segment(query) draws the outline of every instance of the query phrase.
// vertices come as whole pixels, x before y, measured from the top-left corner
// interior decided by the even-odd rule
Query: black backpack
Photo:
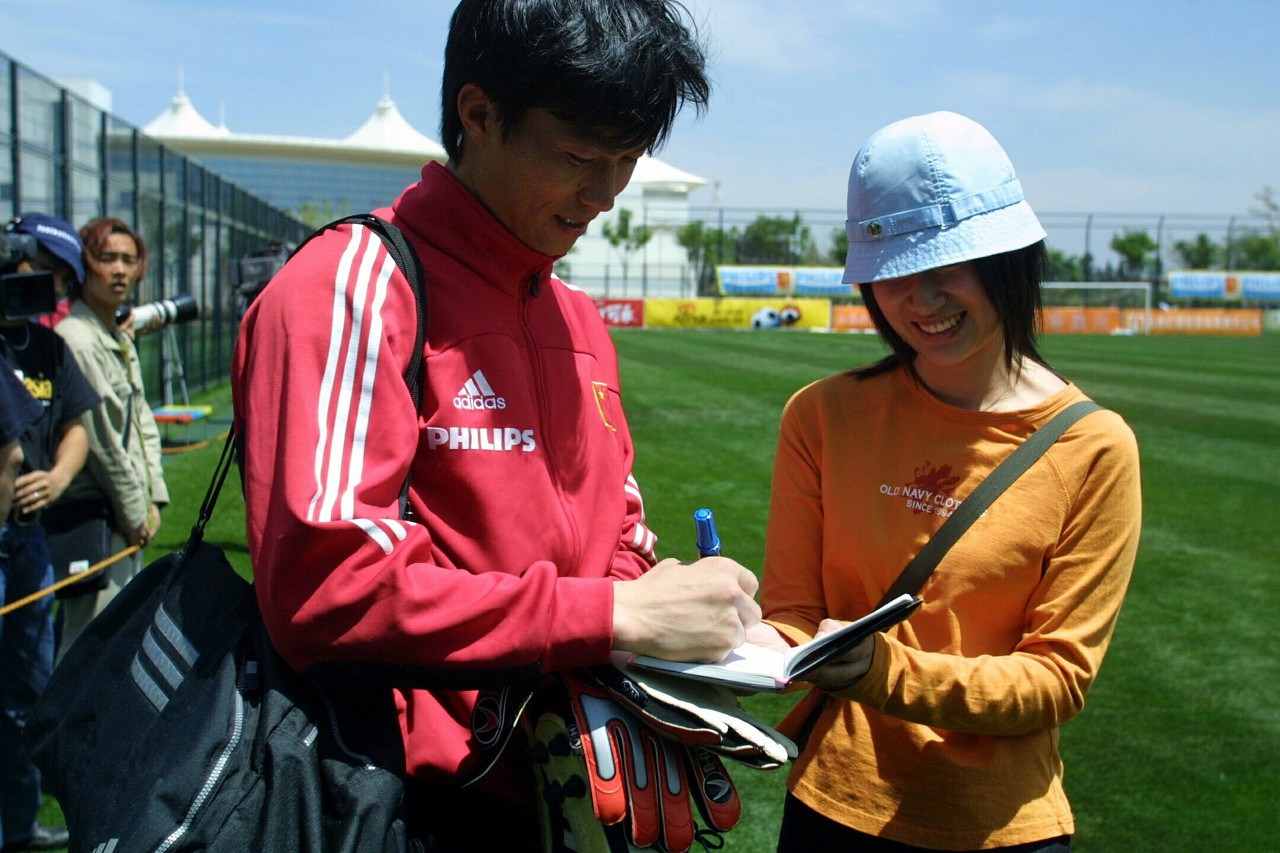
[[[403,744],[391,685],[414,686],[411,672],[389,667],[385,680],[362,665],[358,689],[341,689],[342,668],[330,668],[324,683],[295,673],[271,647],[251,584],[237,574],[220,549],[203,541],[203,531],[229,468],[236,440],[229,436],[186,548],[158,559],[137,575],[87,628],[59,664],[24,730],[32,756],[64,810],[73,853],[132,853],[136,851],[268,851],[388,853],[405,850],[405,832],[400,810],[404,786]],[[416,404],[420,398],[426,308],[420,264],[402,234],[391,224],[362,213],[330,224],[355,221],[376,231],[413,287],[418,303],[418,343],[406,379]],[[407,504],[408,481],[401,493],[402,516]]]

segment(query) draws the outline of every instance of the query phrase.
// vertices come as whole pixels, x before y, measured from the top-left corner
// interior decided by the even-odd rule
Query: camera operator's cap
[[[847,230],[849,245],[843,282],[855,284],[897,278],[940,267],[1023,248],[1047,236],[1027,202],[1007,154],[987,130],[969,118],[950,112],[935,112],[898,121],[875,132],[856,155],[849,178]]]
[[[13,231],[33,235],[41,247],[68,264],[76,276],[77,283],[83,284],[85,275],[82,255],[83,249],[81,240],[76,230],[64,220],[43,213],[27,213],[19,216],[9,224]]]
[[[0,356],[0,446],[8,445],[21,437],[28,427],[39,419],[43,413],[43,408],[16,376],[12,365]]]

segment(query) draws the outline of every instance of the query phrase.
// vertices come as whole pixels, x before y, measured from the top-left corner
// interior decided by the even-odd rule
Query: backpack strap
[[[407,280],[413,292],[417,307],[417,332],[414,350],[404,376],[416,408],[421,403],[423,351],[426,341],[427,319],[427,307],[423,272],[420,260],[401,230],[391,222],[368,213],[359,213],[346,216],[329,223],[309,235],[290,255],[290,260],[311,240],[327,231],[345,224],[359,224],[371,229],[380,237],[387,249],[388,253]],[[403,494],[407,497],[407,482]]]
[[[345,224],[363,225],[378,235],[393,260],[410,285],[416,302],[417,325],[414,348],[404,378],[416,410],[421,405],[423,378],[423,354],[427,331],[427,306],[425,288],[425,278],[419,257],[401,230],[391,222],[368,213],[357,213],[333,221],[313,232],[289,254],[291,260],[310,241],[321,234]],[[233,423],[229,430],[220,459],[216,466],[197,518],[183,551],[184,558],[192,556],[203,539],[203,532],[210,518],[233,459],[241,463],[242,447],[241,436],[237,434]],[[400,517],[405,518],[408,512],[408,498],[411,474],[402,485],[399,499]]]

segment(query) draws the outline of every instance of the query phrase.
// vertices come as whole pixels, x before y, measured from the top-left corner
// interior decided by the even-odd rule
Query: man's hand
[[[160,525],[160,518],[159,509],[154,505],[149,505],[147,520],[133,530],[127,532],[126,539],[130,545],[136,545],[142,548],[146,547],[158,532]]]
[[[793,647],[775,627],[766,622],[761,622],[747,630],[745,638],[746,642],[784,654]]]
[[[65,491],[69,480],[52,471],[32,471],[18,477],[15,482],[14,506],[26,513],[34,513],[51,505]]]
[[[614,649],[681,661],[715,662],[742,643],[747,630],[760,622],[761,612],[753,597],[759,584],[756,576],[735,561],[722,557],[709,557],[687,564],[670,559],[663,561],[638,579],[614,583]]]

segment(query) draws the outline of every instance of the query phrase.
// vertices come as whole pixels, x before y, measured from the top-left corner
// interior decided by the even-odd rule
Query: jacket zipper
[[[530,360],[532,364],[535,398],[538,405],[538,427],[541,435],[550,436],[545,414],[548,410],[549,403],[543,379],[543,368],[539,343],[531,331],[527,318],[528,300],[539,297],[540,291],[541,274],[535,271],[530,277],[529,298],[521,297],[520,312],[520,322],[524,336],[529,346]],[[572,552],[576,563],[582,556],[582,537],[578,529],[576,516],[567,510],[559,470],[550,440],[545,438],[542,445],[546,461],[548,478],[553,483],[562,517],[573,534]]]

